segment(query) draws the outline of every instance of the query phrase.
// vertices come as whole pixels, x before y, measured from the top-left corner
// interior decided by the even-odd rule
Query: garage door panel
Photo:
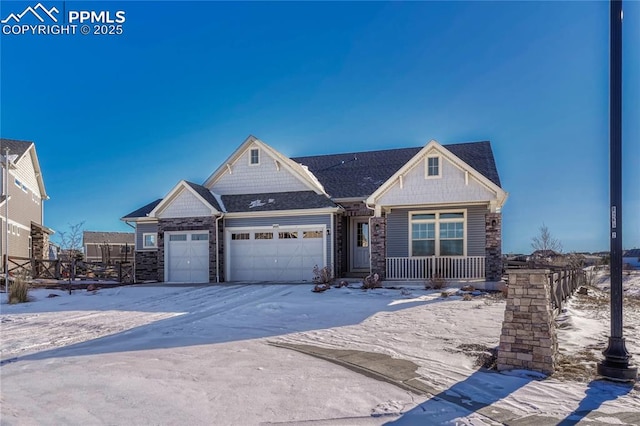
[[[312,269],[316,264],[324,266],[324,227],[312,228],[285,227],[275,231],[262,229],[244,230],[228,230],[231,234],[229,252],[229,265],[230,279],[234,281],[310,281],[313,277]],[[248,235],[239,237],[243,232]]]
[[[209,282],[209,248],[208,233],[187,231],[177,234],[169,234],[166,248],[167,252],[168,278],[168,282],[195,283],[204,283]]]

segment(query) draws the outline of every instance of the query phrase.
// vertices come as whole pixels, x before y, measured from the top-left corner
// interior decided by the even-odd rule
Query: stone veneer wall
[[[44,248],[48,249],[48,235],[40,228],[32,225],[30,232],[32,248],[32,257],[36,259],[48,259],[48,250],[46,253]]]
[[[502,280],[503,266],[501,247],[501,213],[487,213],[485,216],[485,229],[486,233],[485,254],[485,276],[487,281],[498,281]]]
[[[152,281],[158,281],[158,250],[147,250],[143,251],[135,251],[135,282]]]
[[[549,281],[550,270],[517,270],[509,273],[508,292],[504,319],[498,352],[497,363],[498,370],[525,369],[537,371],[547,374],[552,374],[555,370],[557,343],[553,310],[551,304],[551,287]]]
[[[378,273],[380,280],[386,279],[386,217],[373,217],[370,222],[371,226],[370,232],[371,264],[372,273]]]
[[[189,217],[187,218],[174,218],[160,219],[158,222],[158,231],[157,272],[159,281],[165,281],[164,270],[165,263],[164,260],[164,233],[170,231],[186,231],[209,230],[209,282],[215,282],[216,278],[216,256],[217,250],[216,246],[215,221],[215,217]]]

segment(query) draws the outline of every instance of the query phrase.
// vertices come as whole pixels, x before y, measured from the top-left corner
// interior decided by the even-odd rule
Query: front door
[[[369,246],[370,240],[368,219],[354,219],[352,223],[352,236],[351,240],[352,252],[352,257],[351,268],[354,270],[368,270],[370,266],[370,250]]]

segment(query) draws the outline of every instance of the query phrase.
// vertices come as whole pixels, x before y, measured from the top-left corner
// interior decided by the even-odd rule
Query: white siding
[[[178,194],[174,198],[159,214],[159,218],[172,218],[193,217],[212,216],[211,209],[207,206],[191,192],[183,187]]]
[[[307,191],[311,189],[308,185],[304,183],[281,164],[280,163],[279,171],[274,159],[264,149],[260,148],[260,162],[256,165],[250,165],[250,151],[258,147],[254,145],[250,145],[231,167],[231,174],[227,170],[210,189],[213,192],[221,195],[238,194],[250,194],[274,192]]]
[[[382,195],[376,201],[378,205],[412,205],[421,204],[484,201],[496,200],[496,194],[480,183],[469,172],[468,185],[465,181],[465,173],[441,155],[441,178],[425,178],[425,164],[426,158],[418,162],[416,166],[402,176],[402,186],[398,180]]]

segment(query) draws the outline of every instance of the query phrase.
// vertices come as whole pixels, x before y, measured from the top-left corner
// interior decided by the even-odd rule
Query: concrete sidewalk
[[[573,425],[587,424],[592,426],[617,424],[622,425],[640,425],[640,413],[636,412],[603,413],[596,411],[567,413],[580,419],[575,421],[571,420],[560,421],[555,417],[548,417],[540,414],[521,416],[490,404],[489,405],[472,401],[466,396],[459,396],[454,392],[444,392],[434,388],[424,381],[417,372],[418,366],[411,361],[393,358],[384,354],[353,350],[341,350],[308,345],[294,344],[270,341],[270,345],[295,351],[315,357],[344,367],[369,377],[392,384],[403,389],[428,398],[436,397],[461,407],[465,410],[478,413],[494,421],[505,425],[522,426]],[[606,423],[598,420],[604,418],[608,419]]]

